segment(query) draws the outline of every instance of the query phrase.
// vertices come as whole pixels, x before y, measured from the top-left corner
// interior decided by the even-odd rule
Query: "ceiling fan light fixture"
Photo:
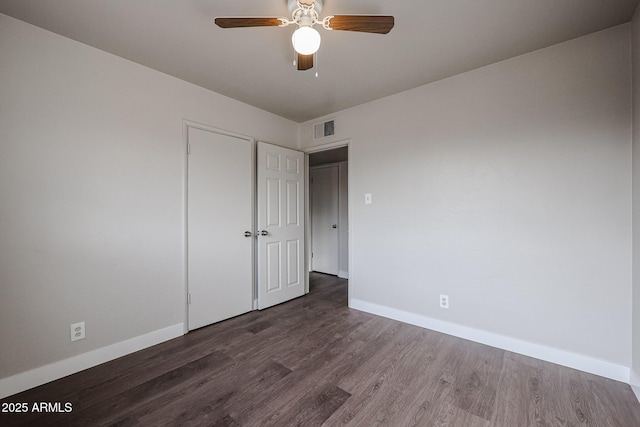
[[[302,55],[310,55],[316,53],[320,47],[321,39],[319,32],[310,26],[301,26],[292,34],[292,43],[295,51]]]

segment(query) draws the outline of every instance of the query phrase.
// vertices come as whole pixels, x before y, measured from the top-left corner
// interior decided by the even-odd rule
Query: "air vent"
[[[320,139],[326,137],[331,136],[335,134],[335,129],[334,120],[330,120],[322,123],[318,123],[314,125],[314,139]]]

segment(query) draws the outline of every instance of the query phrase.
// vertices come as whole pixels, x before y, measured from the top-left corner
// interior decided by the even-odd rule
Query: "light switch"
[[[370,193],[365,193],[365,204],[372,204],[372,194]]]

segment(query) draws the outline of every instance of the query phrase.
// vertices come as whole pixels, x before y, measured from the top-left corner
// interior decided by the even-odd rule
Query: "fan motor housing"
[[[298,8],[298,0],[287,0],[287,4],[290,15],[291,14]],[[322,12],[323,4],[323,0],[315,0],[314,3],[314,8],[318,15]]]

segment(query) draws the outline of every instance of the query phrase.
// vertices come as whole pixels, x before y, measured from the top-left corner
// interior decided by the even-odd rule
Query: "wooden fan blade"
[[[241,17],[237,18],[227,17],[216,17],[215,20],[215,24],[222,28],[230,28],[253,27],[280,26],[283,22],[280,18],[270,17],[258,17],[254,18],[248,17]]]
[[[364,32],[370,33],[387,34],[394,26],[394,16],[375,16],[353,15],[335,15],[329,19],[329,27],[334,30],[340,30]]]
[[[298,53],[297,58],[297,69],[302,71],[307,70],[313,68],[313,59],[314,55],[313,54],[307,55],[303,55]]]

